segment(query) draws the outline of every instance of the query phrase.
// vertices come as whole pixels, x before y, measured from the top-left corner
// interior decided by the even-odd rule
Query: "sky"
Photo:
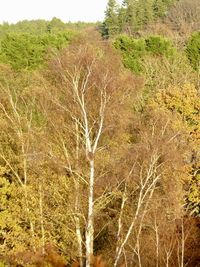
[[[0,23],[6,22],[13,23],[23,20],[41,19],[50,20],[54,17],[60,18],[64,23],[69,21],[74,22],[80,21],[91,22],[102,21],[104,17],[104,13],[107,5],[108,0],[2,0],[0,8]],[[120,2],[120,0],[117,1]]]

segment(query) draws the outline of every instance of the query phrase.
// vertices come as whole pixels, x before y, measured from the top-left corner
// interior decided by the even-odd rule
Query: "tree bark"
[[[90,165],[90,172],[89,189],[88,208],[88,217],[86,231],[86,267],[90,267],[91,265],[91,259],[93,254],[93,250],[94,232],[93,217],[94,209],[93,211],[94,200],[93,202],[94,194],[94,161],[93,159],[89,161]]]

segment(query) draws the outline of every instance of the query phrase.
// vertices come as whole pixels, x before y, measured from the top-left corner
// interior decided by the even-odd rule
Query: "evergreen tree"
[[[127,12],[126,8],[122,3],[122,5],[119,10],[118,19],[119,31],[120,33],[125,31],[127,22]]]
[[[58,32],[66,30],[66,26],[64,22],[63,22],[59,19],[55,17],[53,17],[49,24],[47,26],[47,32],[50,28],[50,32],[53,33],[58,33]]]
[[[177,0],[154,0],[153,6],[154,18],[162,17],[166,15],[168,8],[169,10],[170,5],[171,5]]]
[[[124,27],[126,30],[127,31],[131,34],[138,30],[143,26],[147,24],[152,21],[154,16],[153,13],[153,0],[124,0],[122,4],[122,9],[124,14],[125,12],[124,19],[126,27]]]
[[[124,0],[122,4],[122,9],[123,7],[126,11],[125,14],[124,18],[125,16],[125,25],[126,31],[127,31],[132,34],[136,25],[137,21],[136,20],[136,4],[137,4],[135,0]]]
[[[163,0],[154,0],[153,6],[154,18],[162,17],[165,13],[166,11],[166,5]]]
[[[153,21],[153,16],[154,18],[153,11],[153,0],[139,0],[141,1],[137,1],[136,8],[136,17],[137,21],[136,25],[136,29],[140,29],[143,25],[144,26]]]
[[[108,3],[107,8],[105,12],[105,19],[102,25],[102,33],[103,37],[108,38],[113,36],[119,33],[118,16],[118,6],[116,2],[116,0],[109,0]]]
[[[189,60],[194,69],[200,72],[200,31],[193,33],[193,34],[187,43],[186,49],[186,53]]]

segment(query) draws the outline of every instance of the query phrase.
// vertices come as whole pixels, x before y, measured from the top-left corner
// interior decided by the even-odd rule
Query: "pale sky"
[[[54,17],[60,18],[62,21],[66,22],[70,21],[73,22],[82,21],[91,22],[102,21],[104,17],[104,13],[108,0],[0,0],[0,23],[4,22],[15,23],[25,19],[29,20],[34,19],[41,19],[50,20]]]

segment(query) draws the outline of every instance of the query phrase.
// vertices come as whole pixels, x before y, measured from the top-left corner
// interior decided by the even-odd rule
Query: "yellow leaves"
[[[1,177],[5,175],[8,171],[6,167],[2,166],[0,166],[0,180],[1,178]],[[0,182],[1,184],[1,180]]]
[[[200,203],[200,192],[199,187],[198,187],[194,184],[192,184],[190,189],[190,193],[188,199],[190,201],[194,203]]]
[[[200,177],[198,173],[200,168],[199,163],[200,133],[200,98],[198,90],[195,88],[194,84],[185,84],[182,86],[170,86],[165,90],[161,90],[150,100],[149,105],[151,108],[164,111],[171,118],[172,122],[172,126],[176,131],[180,132],[179,145],[183,147],[184,154],[182,156],[185,163],[184,180],[189,187],[187,190],[188,203],[189,209],[198,214],[199,213],[200,193]]]
[[[1,261],[0,263],[0,267],[6,267],[6,264],[5,263]]]
[[[190,204],[193,208],[193,212],[196,212],[198,214],[200,211],[200,172],[199,174],[200,166],[200,161],[194,169],[193,167],[193,171],[192,174],[190,178],[190,187],[189,191],[188,200],[191,204]]]
[[[200,102],[198,92],[193,84],[186,84],[181,87],[173,86],[169,87],[165,90],[161,90],[155,95],[154,99],[150,101],[150,106],[163,109],[167,112],[169,112],[177,117],[178,121],[176,122],[180,125],[184,125],[190,133],[199,129],[200,125]]]
[[[162,106],[166,106],[164,107],[169,110],[178,112],[178,113],[183,115],[184,117],[196,115],[199,111],[200,107],[200,104],[197,90],[193,84],[187,84],[182,87],[177,87],[175,86],[167,88],[166,90],[160,91],[156,94],[154,101],[158,103]]]

